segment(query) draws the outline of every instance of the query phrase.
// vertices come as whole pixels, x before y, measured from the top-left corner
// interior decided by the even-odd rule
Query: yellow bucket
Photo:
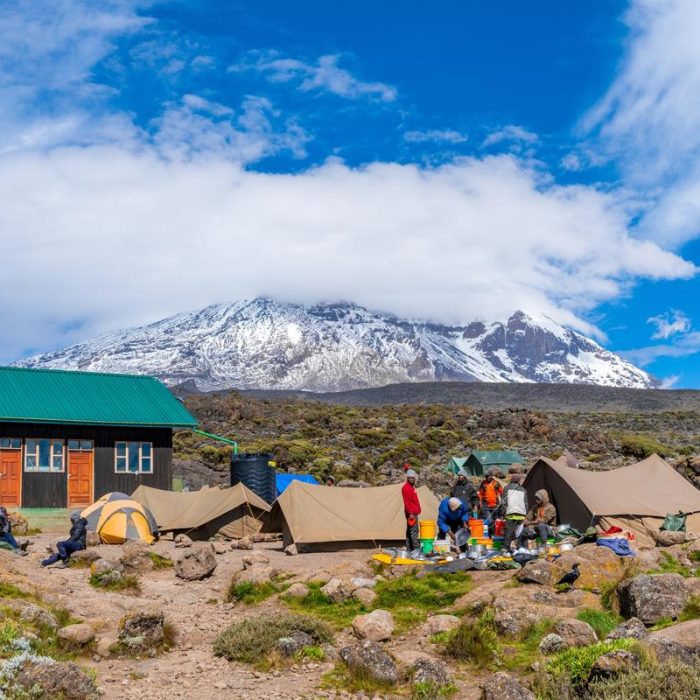
[[[436,522],[431,520],[421,520],[419,523],[419,539],[430,540],[434,540],[436,536]]]

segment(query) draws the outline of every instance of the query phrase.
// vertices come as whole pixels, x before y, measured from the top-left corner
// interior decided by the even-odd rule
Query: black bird
[[[571,571],[567,573],[558,581],[557,585],[568,584],[572,589],[574,582],[580,577],[579,567],[579,563],[574,563]]]

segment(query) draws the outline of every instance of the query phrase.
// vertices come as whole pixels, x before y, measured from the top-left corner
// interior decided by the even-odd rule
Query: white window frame
[[[66,465],[65,440],[58,438],[25,438],[23,456],[23,469],[25,472],[38,473],[64,473]],[[39,454],[40,456],[39,443],[42,440],[50,440],[49,453],[49,465],[48,469],[41,468],[39,462]],[[58,452],[56,443],[60,443],[61,469],[54,468],[54,457],[58,456]],[[27,463],[28,457],[31,455],[36,457],[36,466],[30,467]],[[28,450],[28,442],[36,442],[36,450],[31,453]]]
[[[92,440],[71,438],[66,441],[67,448],[69,452],[92,452],[94,449],[94,441]],[[70,447],[70,442],[77,442],[79,443],[79,447]],[[80,443],[90,443],[90,447],[81,447]]]
[[[154,473],[153,456],[153,446],[152,442],[127,441],[115,441],[114,456],[114,473],[121,475],[130,475],[143,474],[150,475]],[[129,471],[130,451],[130,445],[138,444],[138,471]],[[125,456],[118,456],[118,449],[120,445],[125,445]],[[118,469],[118,459],[125,459],[125,469]],[[143,450],[144,445],[149,445],[149,453],[148,457],[144,458]],[[148,461],[150,469],[144,470],[144,459]]]

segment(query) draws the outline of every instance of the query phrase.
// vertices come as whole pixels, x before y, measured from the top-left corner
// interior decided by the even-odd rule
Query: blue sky
[[[694,0],[614,0],[475,3],[371,2],[140,2],[136,0],[10,0],[0,5],[0,238],[10,261],[0,279],[0,363],[205,304],[265,294],[292,301],[351,299],[378,310],[448,322],[502,318],[517,308],[547,315],[590,335],[648,369],[671,387],[700,387],[700,289],[696,272],[700,255],[700,10]]]

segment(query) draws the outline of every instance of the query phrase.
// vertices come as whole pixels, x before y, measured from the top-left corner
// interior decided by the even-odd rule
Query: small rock
[[[177,577],[187,581],[203,579],[211,575],[216,568],[217,564],[214,554],[210,545],[188,548],[174,563],[175,573]]]
[[[599,680],[604,680],[612,678],[624,673],[628,673],[640,669],[640,658],[635,654],[626,650],[616,650],[606,653],[598,658],[591,669],[588,680],[588,682]]]
[[[251,567],[238,572],[235,576],[236,583],[251,583],[256,585],[260,585],[271,582],[272,578],[277,574],[276,570],[269,566],[259,565],[253,565]]]
[[[512,676],[505,672],[498,672],[489,678],[484,687],[483,696],[483,700],[535,700],[535,695]]]
[[[290,597],[297,598],[304,598],[308,596],[310,592],[309,587],[302,583],[295,583],[290,586],[287,590],[285,594]]]
[[[656,545],[662,547],[668,547],[684,543],[686,540],[686,532],[666,531],[661,530],[656,533]]]
[[[20,619],[27,622],[32,622],[40,624],[55,630],[57,630],[60,626],[55,616],[49,611],[39,606],[32,603],[27,603],[22,609],[20,615]]]
[[[461,621],[459,617],[447,614],[439,614],[428,617],[424,627],[425,631],[428,636],[452,630],[459,626]]]
[[[86,547],[95,547],[101,545],[101,538],[97,533],[93,532],[88,532],[86,536]],[[74,557],[76,553],[71,556]]]
[[[339,603],[348,600],[352,595],[354,588],[350,582],[335,576],[326,584],[321,588],[321,592],[323,593],[334,602]]]
[[[184,548],[191,547],[193,543],[192,539],[184,533],[179,533],[181,534],[176,535],[174,539],[174,546],[178,548]]]
[[[221,541],[216,541],[216,540],[211,543],[212,544],[212,548],[215,554],[221,555],[226,553],[229,549],[225,543]]]
[[[146,572],[152,570],[154,566],[148,550],[147,546],[144,542],[135,540],[126,542],[121,548],[120,563],[127,569],[139,572]]]
[[[60,641],[63,646],[83,646],[93,641],[95,637],[94,629],[87,623],[78,623],[69,625],[59,629],[57,635]]]
[[[420,658],[413,665],[413,683],[428,684],[439,688],[451,685],[453,681],[452,677],[445,664],[439,661],[425,658]]]
[[[567,644],[563,638],[558,634],[554,633],[549,633],[541,641],[538,648],[541,653],[548,655],[556,653],[566,648]]]
[[[313,646],[315,643],[314,639],[308,634],[302,631],[295,631],[288,637],[280,638],[277,643],[278,650],[285,656],[292,657],[306,647]]]
[[[47,698],[65,698],[65,700],[98,700],[99,694],[94,682],[78,665],[70,662],[47,662],[37,663],[30,660],[24,664],[15,678],[15,684],[26,691],[26,697]]]
[[[358,588],[352,592],[352,597],[358,600],[362,605],[366,607],[370,607],[375,601],[378,597],[378,595],[373,589],[367,588]]]
[[[106,638],[101,638],[97,640],[96,648],[97,654],[102,658],[108,658],[111,654],[111,647],[116,643],[116,639]]]
[[[100,554],[93,549],[85,549],[83,550],[79,550],[71,554],[71,562],[84,562],[91,563],[101,558]]]
[[[516,573],[516,578],[520,581],[526,583],[533,583],[548,586],[554,585],[560,577],[559,569],[545,559],[536,559],[528,563]]]
[[[597,636],[593,628],[588,623],[576,619],[570,618],[558,622],[555,627],[555,633],[563,639],[567,647],[578,647],[587,646],[597,643]]]
[[[648,632],[644,624],[638,618],[634,617],[625,621],[619,625],[607,635],[607,639],[620,639],[622,638],[643,639],[648,636]]]
[[[269,564],[269,557],[262,552],[252,551],[247,553],[242,556],[242,563],[245,568],[249,568],[257,564]]]
[[[683,577],[678,574],[671,574],[650,575],[642,574],[624,582],[618,586],[617,591],[622,615],[626,617],[637,617],[646,625],[651,625],[664,618],[676,618],[684,608],[690,596],[688,588]]]
[[[238,540],[238,549],[245,550],[253,550],[253,542],[249,536],[244,536]]]
[[[383,650],[378,644],[367,639],[360,643],[342,648],[338,654],[351,671],[361,676],[369,677],[378,682],[393,685],[399,681],[399,674],[397,665],[390,655]]]
[[[374,642],[384,641],[390,638],[395,628],[393,617],[388,611],[382,610],[375,610],[365,615],[360,615],[354,618],[352,625],[354,633],[361,639],[368,639]]]
[[[291,544],[287,546],[284,549],[285,554],[289,555],[290,556],[295,556],[299,554],[298,548],[296,544]]]
[[[352,585],[356,588],[374,588],[377,583],[376,577],[371,578],[361,577],[355,577],[351,579]]]
[[[96,560],[91,564],[90,571],[91,575],[101,577],[114,571],[118,572],[119,574],[123,574],[123,566],[118,562],[102,558]]]
[[[147,650],[158,646],[164,641],[164,616],[162,612],[155,613],[134,613],[126,615],[120,620],[118,638],[119,643],[132,649]]]

